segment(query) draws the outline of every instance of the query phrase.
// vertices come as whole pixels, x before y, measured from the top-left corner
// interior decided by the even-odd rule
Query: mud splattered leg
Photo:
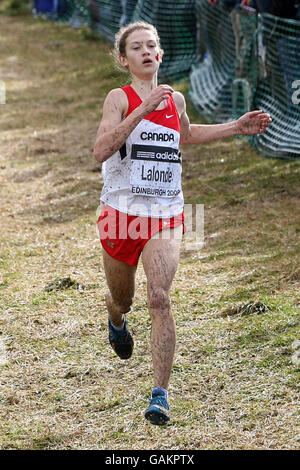
[[[176,333],[175,324],[171,308],[169,295],[172,282],[177,269],[180,251],[181,238],[178,234],[182,232],[182,227],[170,230],[171,236],[177,235],[174,239],[150,239],[145,246],[142,255],[143,264],[147,279],[148,306],[152,321],[151,340],[152,355],[154,374],[154,386],[166,388],[167,390],[174,357],[176,338]]]

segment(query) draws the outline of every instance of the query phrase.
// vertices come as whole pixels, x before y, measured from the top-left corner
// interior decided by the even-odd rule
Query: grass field
[[[126,83],[127,77],[114,70],[107,43],[93,40],[85,29],[76,30],[27,16],[8,17],[2,14],[0,18],[0,79],[6,84],[6,105],[0,105],[0,180],[1,184],[0,285],[1,324],[0,329],[0,449],[300,449],[299,415],[299,308],[300,302],[299,231],[299,162],[264,158],[243,139],[232,139],[214,144],[184,148],[183,184],[186,203],[205,205],[205,245],[199,252],[188,251],[183,244],[180,264],[171,294],[177,329],[176,355],[170,385],[171,422],[165,427],[153,427],[143,418],[152,386],[152,369],[149,340],[151,326],[146,306],[146,279],[139,265],[135,301],[128,321],[135,337],[135,355],[128,361],[120,361],[109,348],[104,297],[106,290],[100,247],[96,231],[96,214],[102,181],[99,164],[93,159],[92,151],[105,95],[110,89]],[[187,95],[188,83],[173,85]],[[189,104],[190,120],[201,122]]]

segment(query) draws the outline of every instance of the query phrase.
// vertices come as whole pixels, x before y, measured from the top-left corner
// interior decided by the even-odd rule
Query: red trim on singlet
[[[177,109],[174,101],[172,96],[170,95],[167,100],[167,106],[160,110],[156,110],[144,117],[144,119],[171,129],[175,130],[180,133],[180,121]],[[143,102],[134,89],[129,85],[121,88],[126,93],[128,100],[128,109],[126,117]]]

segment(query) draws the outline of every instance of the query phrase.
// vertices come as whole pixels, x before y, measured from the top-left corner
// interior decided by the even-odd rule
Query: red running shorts
[[[170,218],[161,218],[141,217],[127,214],[119,211],[109,206],[104,206],[97,223],[102,246],[107,253],[116,260],[124,262],[132,266],[137,266],[140,255],[144,247],[150,238],[156,233],[165,229],[172,228],[183,225],[183,234],[185,230],[184,223],[184,212],[177,216]]]

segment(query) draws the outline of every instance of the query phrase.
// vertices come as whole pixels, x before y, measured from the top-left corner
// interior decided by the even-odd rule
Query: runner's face
[[[120,57],[121,64],[128,67],[129,70],[132,74],[137,75],[149,76],[153,75],[157,72],[161,58],[161,52],[157,42],[157,40],[153,32],[148,30],[136,30],[129,35],[126,42],[126,57]]]

